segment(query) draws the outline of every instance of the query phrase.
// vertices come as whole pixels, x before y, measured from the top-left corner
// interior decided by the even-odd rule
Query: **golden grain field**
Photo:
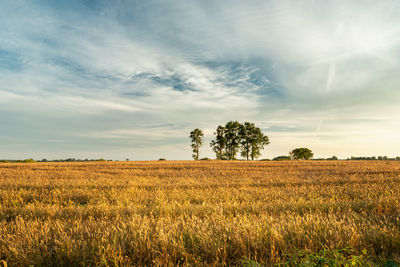
[[[154,162],[115,162],[0,164],[0,260],[4,260],[9,266],[46,265],[61,266],[200,265],[271,265],[278,264],[295,265],[306,262],[308,257],[315,261],[336,257],[355,265],[379,264],[388,259],[398,262],[400,253],[400,162],[388,161],[290,161],[281,162],[174,161]]]

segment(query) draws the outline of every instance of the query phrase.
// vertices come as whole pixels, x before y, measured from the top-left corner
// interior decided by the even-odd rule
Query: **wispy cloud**
[[[312,146],[317,156],[345,155],[377,153],[396,154],[392,138],[400,129],[398,116],[400,95],[398,88],[400,64],[397,59],[400,55],[400,4],[395,0],[362,2],[356,1],[257,1],[232,3],[195,1],[186,2],[164,1],[41,1],[7,1],[0,4],[0,87],[1,157],[33,157],[104,156],[122,159],[126,157],[141,159],[164,157],[177,159],[190,157],[187,134],[194,127],[204,128],[210,140],[214,127],[229,120],[254,121],[270,135],[272,142],[263,156],[270,157],[282,154],[297,146]],[[211,152],[206,144],[204,154],[211,157]],[[372,146],[368,141],[369,137],[375,141]],[[148,125],[160,125],[153,128]]]

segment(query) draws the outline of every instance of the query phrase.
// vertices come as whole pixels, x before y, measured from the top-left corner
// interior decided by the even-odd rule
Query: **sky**
[[[269,137],[271,144],[266,147],[261,158],[271,158],[288,153],[296,147],[309,147],[314,153],[314,157],[386,156],[400,156],[400,2],[396,0],[369,1],[313,0],[246,1],[176,0],[116,1],[74,0],[5,0],[0,2],[0,159],[104,158],[117,160],[191,159],[189,132],[195,128],[203,129],[206,138],[199,157],[214,157],[209,145],[216,127],[232,120],[253,122]]]

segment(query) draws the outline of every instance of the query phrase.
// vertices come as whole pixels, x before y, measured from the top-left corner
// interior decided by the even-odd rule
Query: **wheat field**
[[[400,161],[316,161],[255,162],[235,161],[149,161],[145,162],[113,162],[0,164],[0,264],[11,266],[93,266],[172,265],[284,265],[291,266],[326,263],[339,265],[380,265],[389,259],[391,263],[399,262],[400,255]]]

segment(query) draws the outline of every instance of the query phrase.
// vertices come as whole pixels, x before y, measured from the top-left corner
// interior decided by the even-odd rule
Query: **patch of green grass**
[[[254,260],[244,258],[242,261],[241,259],[240,266],[247,267],[260,267],[264,265],[262,265],[256,261]]]
[[[308,250],[303,250],[299,251],[295,254],[285,256],[287,262],[285,262],[279,266],[327,266],[331,267],[342,266],[374,266],[370,260],[366,250],[363,250],[361,254],[356,253],[352,248],[332,249],[328,249],[326,248],[318,252],[314,253]]]

